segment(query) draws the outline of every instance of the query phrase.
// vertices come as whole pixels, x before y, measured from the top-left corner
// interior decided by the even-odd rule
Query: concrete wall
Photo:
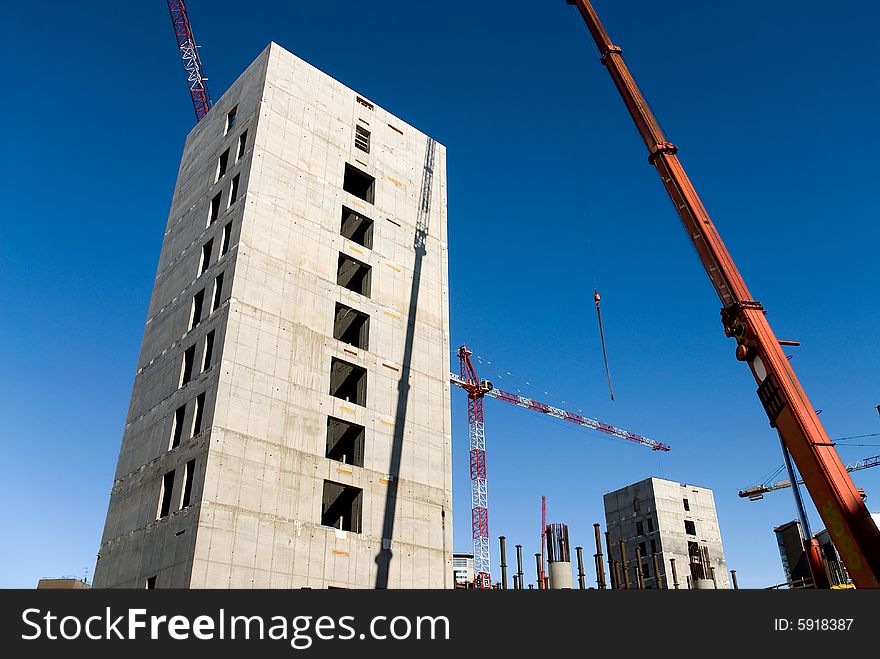
[[[560,562],[552,562],[548,563],[549,588],[553,589],[572,589],[573,581],[572,563],[561,560]]]
[[[157,587],[186,587],[189,583],[200,512],[201,497],[229,307],[229,295],[234,277],[238,239],[245,207],[242,190],[236,203],[229,205],[232,178],[249,171],[268,50],[247,69],[186,139],[161,251],[104,530],[95,571],[93,587],[144,587],[148,578],[155,577]],[[157,520],[164,474],[176,473],[170,514]],[[196,460],[190,506],[181,507],[186,463]],[[196,358],[191,382],[181,386],[183,353],[194,345]],[[205,394],[201,432],[191,437],[198,395]],[[205,298],[200,322],[191,329],[194,296],[202,290]],[[176,410],[185,409],[179,446],[170,450],[176,423]],[[214,330],[212,365],[202,372],[207,334]],[[224,279],[220,308],[212,312],[215,280],[222,271]],[[227,148],[232,153],[226,174],[218,180],[218,160]],[[236,127],[226,134],[227,110],[238,103]],[[206,272],[202,272],[202,249],[210,239],[214,245]],[[209,225],[212,199],[219,194],[221,199],[219,217]],[[226,225],[232,228],[227,253],[220,255]],[[247,131],[245,154],[238,160],[238,140]]]
[[[657,587],[652,558],[651,541],[653,540],[661,565],[661,575],[667,588],[673,587],[670,559],[674,559],[680,588],[687,588],[687,578],[690,574],[688,551],[688,542],[697,542],[708,547],[711,565],[714,569],[717,588],[729,588],[729,579],[713,495],[710,489],[654,478],[650,478],[604,495],[604,502],[607,528],[612,538],[614,557],[619,560],[619,541],[623,539],[627,546],[630,583],[635,584],[636,547],[642,542],[647,550],[643,558],[643,570],[647,587]],[[695,534],[689,534],[686,530],[685,521],[693,522]],[[684,498],[688,501],[689,510],[684,509]],[[639,523],[643,533],[638,533]]]
[[[429,138],[273,43],[223,97],[188,137],[160,263],[160,273],[176,273],[157,278],[140,368],[160,354],[163,362],[152,367],[163,386],[147,390],[138,371],[129,423],[163,401],[137,433],[126,430],[95,585],[142,586],[146,578],[157,574],[157,586],[230,587],[451,587],[451,470],[445,148],[434,142],[431,172],[425,175]],[[360,533],[321,526],[324,481],[362,488]],[[198,459],[192,506],[155,522],[163,473],[194,458]],[[171,415],[188,390],[207,392],[203,434],[167,452]],[[328,415],[366,427],[362,467],[325,457]],[[182,350],[215,327],[215,366],[181,391],[176,391]],[[329,395],[331,361],[334,357],[367,369],[367,398],[362,406]],[[332,338],[336,302],[370,315],[369,349],[359,349]],[[210,285],[223,269],[224,304],[195,330],[186,334],[187,306],[203,280]],[[345,253],[373,267],[369,298],[336,285],[338,254]],[[203,242],[232,218],[232,246],[221,262],[192,284]],[[374,220],[372,250],[339,235],[343,204]],[[368,203],[342,190],[346,162],[375,177],[375,203]],[[240,173],[239,201],[206,231],[210,200],[222,188],[226,209],[229,181]],[[230,145],[234,153],[241,131],[248,130],[246,152],[215,185],[217,158]],[[372,133],[369,154],[354,146],[354,131],[358,122]],[[226,116],[237,106],[235,129],[225,135]],[[154,319],[161,316],[170,329],[160,337]],[[418,223],[428,234],[416,241]],[[426,198],[424,180],[430,181],[430,201]]]

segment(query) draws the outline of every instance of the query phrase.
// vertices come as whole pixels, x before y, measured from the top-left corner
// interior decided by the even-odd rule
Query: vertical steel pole
[[[636,569],[637,585],[638,589],[645,589],[645,584],[644,577],[642,567],[642,558],[641,549],[638,545],[636,548]]]
[[[583,562],[582,547],[578,546],[576,550],[578,569],[578,579],[579,589],[585,589],[585,576]]]
[[[500,536],[499,539],[500,543],[501,573],[501,589],[507,589],[507,573],[505,536]]]
[[[596,553],[597,563],[597,584],[599,589],[604,589],[606,588],[604,567],[602,549],[600,523],[594,523],[594,529],[597,555]]]
[[[610,538],[610,533],[606,530],[605,535],[606,546],[608,557],[608,564],[610,587],[613,589],[620,589],[620,583],[617,578],[615,561],[613,557],[612,546]]]
[[[663,579],[661,575],[660,562],[659,558],[656,552],[652,554],[655,576],[655,587],[658,589],[664,589]]]
[[[522,545],[518,544],[516,545],[517,561],[517,567],[518,585],[519,589],[524,589],[524,578],[522,556]]]
[[[680,585],[678,580],[677,573],[675,565],[675,558],[670,558],[671,569],[673,578],[673,583],[674,589],[679,589]]]

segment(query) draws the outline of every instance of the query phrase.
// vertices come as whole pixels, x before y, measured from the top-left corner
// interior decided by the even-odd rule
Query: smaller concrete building
[[[610,560],[617,561],[617,571],[613,570],[611,576],[620,588],[628,580],[629,587],[662,588],[729,588],[729,580],[713,493],[711,489],[657,478],[649,478],[604,495],[604,504],[608,536],[607,548]],[[622,540],[626,556],[621,557]],[[641,557],[640,571],[637,556]]]
[[[62,577],[58,578],[43,578],[38,581],[37,589],[89,589],[90,585],[85,581],[72,577]]]
[[[474,578],[474,554],[454,553],[452,561],[454,584],[455,588],[469,588],[473,586]]]
[[[787,582],[798,582],[812,579],[804,547],[805,538],[801,524],[797,521],[791,521],[775,528],[774,532],[778,546],[784,574]]]
[[[797,521],[791,521],[774,529],[779,548],[783,571],[790,588],[811,587],[812,576],[804,545],[805,537],[801,523]],[[823,529],[813,536],[819,545],[829,583],[833,586],[845,586],[851,584],[851,579],[841,558],[827,530]]]

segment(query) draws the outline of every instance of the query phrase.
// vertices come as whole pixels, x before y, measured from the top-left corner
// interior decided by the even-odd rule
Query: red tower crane
[[[212,106],[212,101],[205,83],[207,79],[204,75],[202,66],[184,0],[167,0],[168,7],[180,54],[187,77],[188,85],[194,108],[197,123],[205,116]]]
[[[880,588],[880,532],[826,432],[768,322],[762,304],[753,298],[716,228],[677,156],[677,147],[667,139],[623,59],[621,47],[614,45],[589,0],[565,0],[577,7],[600,54],[600,61],[607,69],[649,152],[648,162],[655,167],[712,284],[722,303],[721,317],[726,336],[736,339],[735,358],[748,363],[758,386],[757,393],[772,426],[777,429],[784,451],[791,456],[824,523],[841,555],[856,587]],[[806,547],[815,584],[827,585],[818,542]]]
[[[483,398],[487,396],[538,412],[651,448],[656,451],[670,451],[669,446],[623,429],[514,394],[495,389],[490,382],[479,378],[471,359],[472,352],[464,345],[457,350],[460,361],[460,375],[450,374],[451,383],[465,390],[468,396],[468,418],[470,453],[470,468],[472,503],[472,522],[475,587],[482,589],[491,588],[488,518],[488,498],[486,474],[486,450],[484,420]]]

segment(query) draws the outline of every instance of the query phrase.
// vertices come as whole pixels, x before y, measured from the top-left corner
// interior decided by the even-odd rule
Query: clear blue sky
[[[506,371],[535,384],[526,392],[669,443],[674,451],[663,456],[491,400],[486,403],[491,535],[496,572],[498,534],[525,546],[526,557],[539,550],[540,495],[548,495],[550,520],[570,523],[572,541],[592,552],[592,522],[602,521],[602,493],[652,475],[714,488],[728,563],[745,586],[769,585],[783,579],[771,528],[795,517],[790,492],[774,493],[758,504],[739,500],[735,492],[781,464],[780,449],[754,393],[755,384],[722,332],[717,300],[575,10],[559,0],[424,3],[399,1],[307,3],[264,0],[242,3],[190,0],[190,10],[212,92],[216,99],[272,39],[447,145],[452,339],[494,363],[481,369],[501,387],[517,387]],[[194,121],[164,1],[156,0],[105,6],[93,3],[14,3],[6,8],[4,182],[0,255],[0,412],[2,419],[0,586],[33,587],[39,577],[93,571],[166,218],[184,137]],[[647,95],[756,297],[764,302],[779,337],[801,340],[794,365],[832,437],[879,432],[877,269],[880,210],[877,193],[878,21],[877,3],[795,1],[718,3],[695,0],[596,2],[597,9]],[[465,396],[453,390],[455,547],[461,552],[471,547]],[[617,401],[608,401],[592,299],[593,286],[600,287]],[[855,474],[873,510],[880,510],[880,469]],[[845,461],[880,452],[876,436],[841,452]]]

